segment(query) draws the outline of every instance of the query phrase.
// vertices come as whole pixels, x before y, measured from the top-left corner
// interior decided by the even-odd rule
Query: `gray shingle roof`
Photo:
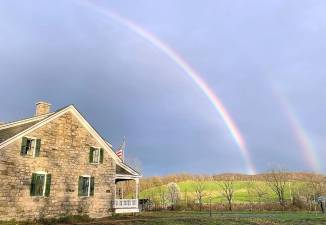
[[[125,175],[133,175],[137,174],[139,175],[140,173],[125,163],[123,161],[122,164],[123,165],[128,168],[132,171],[133,171],[133,173],[128,171],[124,168],[121,166],[117,164],[116,167],[116,174]]]
[[[42,119],[30,121],[25,123],[19,123],[16,125],[11,126],[7,128],[0,129],[0,143],[1,143],[14,136],[27,129],[31,127],[37,123],[44,119],[43,117]]]
[[[127,175],[133,175],[130,173],[126,170],[118,165],[116,165],[116,174]]]

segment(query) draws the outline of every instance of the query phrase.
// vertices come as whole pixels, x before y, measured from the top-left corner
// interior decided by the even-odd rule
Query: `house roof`
[[[123,162],[117,166],[116,167],[116,172],[117,174],[126,175],[133,175],[140,174],[140,173],[128,165]]]
[[[24,120],[15,121],[1,125],[0,128],[0,144],[8,139],[9,139],[23,131],[31,127],[52,114],[54,114],[52,113],[50,114],[43,115],[41,116],[37,116],[29,118],[23,119]]]
[[[130,172],[129,172],[125,169],[118,165],[116,167],[116,172],[117,174],[126,175],[130,175]]]
[[[75,115],[85,127],[111,156],[116,162],[123,170],[128,172],[126,174],[135,176],[140,177],[141,175],[130,167],[122,162],[121,160],[115,153],[112,149],[112,145],[102,138],[99,134],[86,120],[81,114],[73,105],[70,105],[61,109],[60,109],[53,113],[46,114],[41,116],[33,117],[5,124],[0,126],[0,149],[8,145],[14,141],[33,131],[38,128],[51,121],[57,118],[65,113],[69,111]]]
[[[9,128],[0,130],[0,143],[10,138],[23,131],[37,123],[38,123],[38,121],[34,121],[32,122],[23,124],[14,126]]]

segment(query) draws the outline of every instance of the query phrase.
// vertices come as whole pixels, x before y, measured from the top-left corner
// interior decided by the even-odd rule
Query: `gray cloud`
[[[118,146],[125,134],[128,144],[126,153],[141,160],[145,175],[163,174],[177,172],[246,172],[244,160],[221,118],[203,94],[174,62],[153,46],[131,31],[98,13],[77,3],[62,1],[36,1],[30,2],[10,1],[0,2],[0,53],[1,101],[0,120],[9,121],[32,115],[35,102],[41,99],[50,101],[56,109],[73,102],[86,117],[109,141]],[[321,159],[326,157],[324,149],[325,143],[326,124],[323,119],[326,109],[323,100],[326,95],[325,85],[326,81],[324,62],[325,56],[325,15],[326,3],[322,1],[171,1],[97,1],[98,4],[118,12],[145,27],[175,49],[198,70],[223,102],[243,133],[254,161],[259,171],[264,171],[274,164],[282,164],[291,170],[311,170],[299,153],[298,146],[286,118],[272,92],[271,85],[276,85],[289,102],[308,133]]]

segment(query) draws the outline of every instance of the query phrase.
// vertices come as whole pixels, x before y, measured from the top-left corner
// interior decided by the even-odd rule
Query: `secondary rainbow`
[[[280,92],[273,89],[274,95],[278,101],[289,122],[291,128],[293,133],[294,133],[296,139],[300,146],[302,153],[302,155],[307,165],[316,173],[320,173],[321,171],[321,164],[318,159],[316,152],[310,139],[308,135],[295,114],[293,109],[291,108],[289,103],[286,101],[285,97],[280,95]]]
[[[92,2],[88,1],[81,1],[82,5],[88,6],[97,11],[109,17],[115,21],[123,25],[148,41],[164,53],[181,68],[185,71],[185,73],[200,89],[207,97],[215,109],[219,114],[222,118],[231,134],[238,146],[245,161],[247,169],[249,174],[255,174],[256,172],[254,164],[253,164],[248,150],[244,139],[242,135],[226,109],[219,98],[217,97],[209,86],[194,68],[193,68],[174,50],[153,34],[146,30],[144,28],[130,20],[110,10],[102,8]]]

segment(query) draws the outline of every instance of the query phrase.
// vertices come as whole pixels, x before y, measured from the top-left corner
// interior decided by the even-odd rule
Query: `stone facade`
[[[0,220],[16,219],[21,220],[48,217],[57,217],[65,215],[86,214],[92,217],[101,217],[110,215],[112,211],[112,201],[114,197],[116,165],[114,160],[107,151],[104,151],[104,160],[103,164],[91,164],[89,161],[89,155],[90,147],[101,147],[97,141],[88,131],[73,113],[68,112],[38,128],[25,136],[41,139],[40,157],[22,156],[20,152],[22,139],[18,139],[0,150],[0,177],[1,181],[0,190]],[[51,174],[52,180],[50,190],[50,195],[47,197],[30,197],[30,193],[32,174],[37,171],[43,171]],[[95,179],[94,192],[94,196],[86,197],[78,197],[78,180],[80,175],[92,175]]]

